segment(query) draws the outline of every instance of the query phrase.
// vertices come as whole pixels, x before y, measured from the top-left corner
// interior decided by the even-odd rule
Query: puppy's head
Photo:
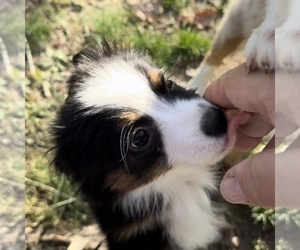
[[[187,90],[165,76],[163,70],[152,65],[145,56],[132,51],[116,51],[110,48],[102,49],[98,48],[85,50],[73,58],[75,69],[68,82],[69,91],[68,97],[57,118],[54,128],[55,141],[57,148],[54,163],[61,170],[70,175],[84,186],[101,191],[126,192],[148,183],[174,168],[178,168],[213,164],[224,156],[228,150],[227,135],[227,120],[223,112],[195,94],[193,90]]]

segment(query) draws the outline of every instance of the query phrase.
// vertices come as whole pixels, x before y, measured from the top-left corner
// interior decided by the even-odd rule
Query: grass
[[[24,192],[25,188],[24,181],[24,105],[23,87],[24,79],[23,57],[18,55],[22,53],[24,42],[23,36],[24,32],[24,23],[23,18],[24,6],[20,3],[15,3],[8,2],[1,4],[0,34],[2,58],[0,60],[0,225],[1,235],[0,244],[3,248],[8,247],[7,243],[12,249],[16,249],[18,243],[16,243],[18,237],[12,232],[14,227],[22,230],[22,224],[24,224]],[[6,59],[4,55],[8,55]],[[10,232],[10,236],[7,232]]]
[[[51,17],[54,16],[54,9],[50,6],[52,5],[42,5],[44,6],[40,6],[33,11],[27,12],[26,15],[26,37],[29,44],[33,53],[36,53],[44,46],[50,41],[51,32],[52,32],[54,27],[53,20],[51,20]]]
[[[20,4],[13,4],[13,8],[4,9],[6,8],[5,3],[3,6],[3,10],[5,11],[1,11],[1,16],[0,23],[1,27],[0,32],[0,36],[3,40],[9,53],[14,53],[17,47],[22,49],[24,46],[24,32],[25,28],[24,19],[24,4],[18,3]]]
[[[119,6],[121,7],[99,9],[99,11],[95,13],[96,18],[92,17],[89,17],[88,21],[95,24],[91,27],[93,31],[92,35],[96,41],[100,42],[104,38],[109,41],[113,41],[118,44],[122,44],[128,47],[132,47],[147,52],[151,57],[155,63],[162,67],[165,66],[171,66],[179,61],[188,61],[202,59],[205,53],[210,48],[210,40],[198,31],[192,29],[188,30],[177,27],[173,28],[166,34],[162,31],[155,30],[153,26],[149,24],[145,27],[139,26],[137,18],[133,18],[130,9]]]
[[[255,223],[257,223],[261,224],[262,228],[265,229],[271,226],[275,226],[275,214],[274,209],[265,209],[260,207],[254,206],[256,207],[252,207],[251,212],[252,212],[252,216],[254,220]]]
[[[24,193],[25,189],[24,180],[24,108],[24,98],[22,95],[22,88],[21,86],[24,81],[24,76],[14,68],[12,75],[0,74],[0,156],[0,228],[5,236],[5,229],[10,229],[15,226],[24,224]],[[6,238],[12,248],[14,248],[17,240],[15,236],[10,238],[7,235]]]
[[[177,14],[189,5],[191,1],[187,0],[164,0],[163,3],[164,10],[167,12],[172,12],[176,14]]]
[[[113,41],[118,44],[146,51],[159,66],[170,66],[179,61],[188,61],[202,59],[205,53],[210,48],[210,40],[200,32],[191,28],[188,30],[175,26],[166,33],[166,30],[159,31],[151,24],[140,25],[140,20],[135,16],[130,8],[121,6],[102,8],[95,10],[79,19],[79,24],[88,28],[90,32],[82,35],[86,41],[86,46],[100,43],[104,38],[109,41]],[[59,12],[55,14],[55,18],[52,19],[54,8],[49,6],[45,7],[41,6],[27,15],[26,23],[27,27],[26,36],[30,46],[35,51],[42,46],[51,40],[50,34],[52,33],[54,28],[58,26],[53,24],[65,14]]]
[[[32,227],[42,222],[46,221],[52,225],[56,225],[63,220],[75,225],[91,222],[91,218],[87,218],[86,212],[87,208],[76,193],[70,183],[65,176],[56,174],[53,169],[49,168],[49,162],[45,157],[38,156],[27,160],[30,167],[26,174],[26,208],[25,212],[27,216],[28,222]]]

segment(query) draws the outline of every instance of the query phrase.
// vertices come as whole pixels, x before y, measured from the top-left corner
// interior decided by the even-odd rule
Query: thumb
[[[231,203],[235,203],[261,206],[267,208],[274,207],[275,201],[275,158],[274,149],[268,149],[250,157],[239,163],[230,169],[225,175],[221,183],[221,192],[224,198]]]

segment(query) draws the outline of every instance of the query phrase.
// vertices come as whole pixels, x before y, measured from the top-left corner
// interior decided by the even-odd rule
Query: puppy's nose
[[[209,107],[205,112],[202,118],[201,124],[201,128],[204,133],[208,136],[216,136],[214,137],[220,136],[226,133],[227,131],[227,119],[224,113],[221,109],[214,107]]]

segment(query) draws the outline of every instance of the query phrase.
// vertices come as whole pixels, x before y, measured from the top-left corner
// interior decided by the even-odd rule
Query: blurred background
[[[24,47],[25,25],[25,10],[24,1],[14,0],[1,0],[0,3],[0,105],[0,249],[24,249],[24,199],[25,187],[24,183],[25,149],[24,143],[25,139],[25,123],[24,119],[25,113],[25,95],[24,91],[25,73]]]

